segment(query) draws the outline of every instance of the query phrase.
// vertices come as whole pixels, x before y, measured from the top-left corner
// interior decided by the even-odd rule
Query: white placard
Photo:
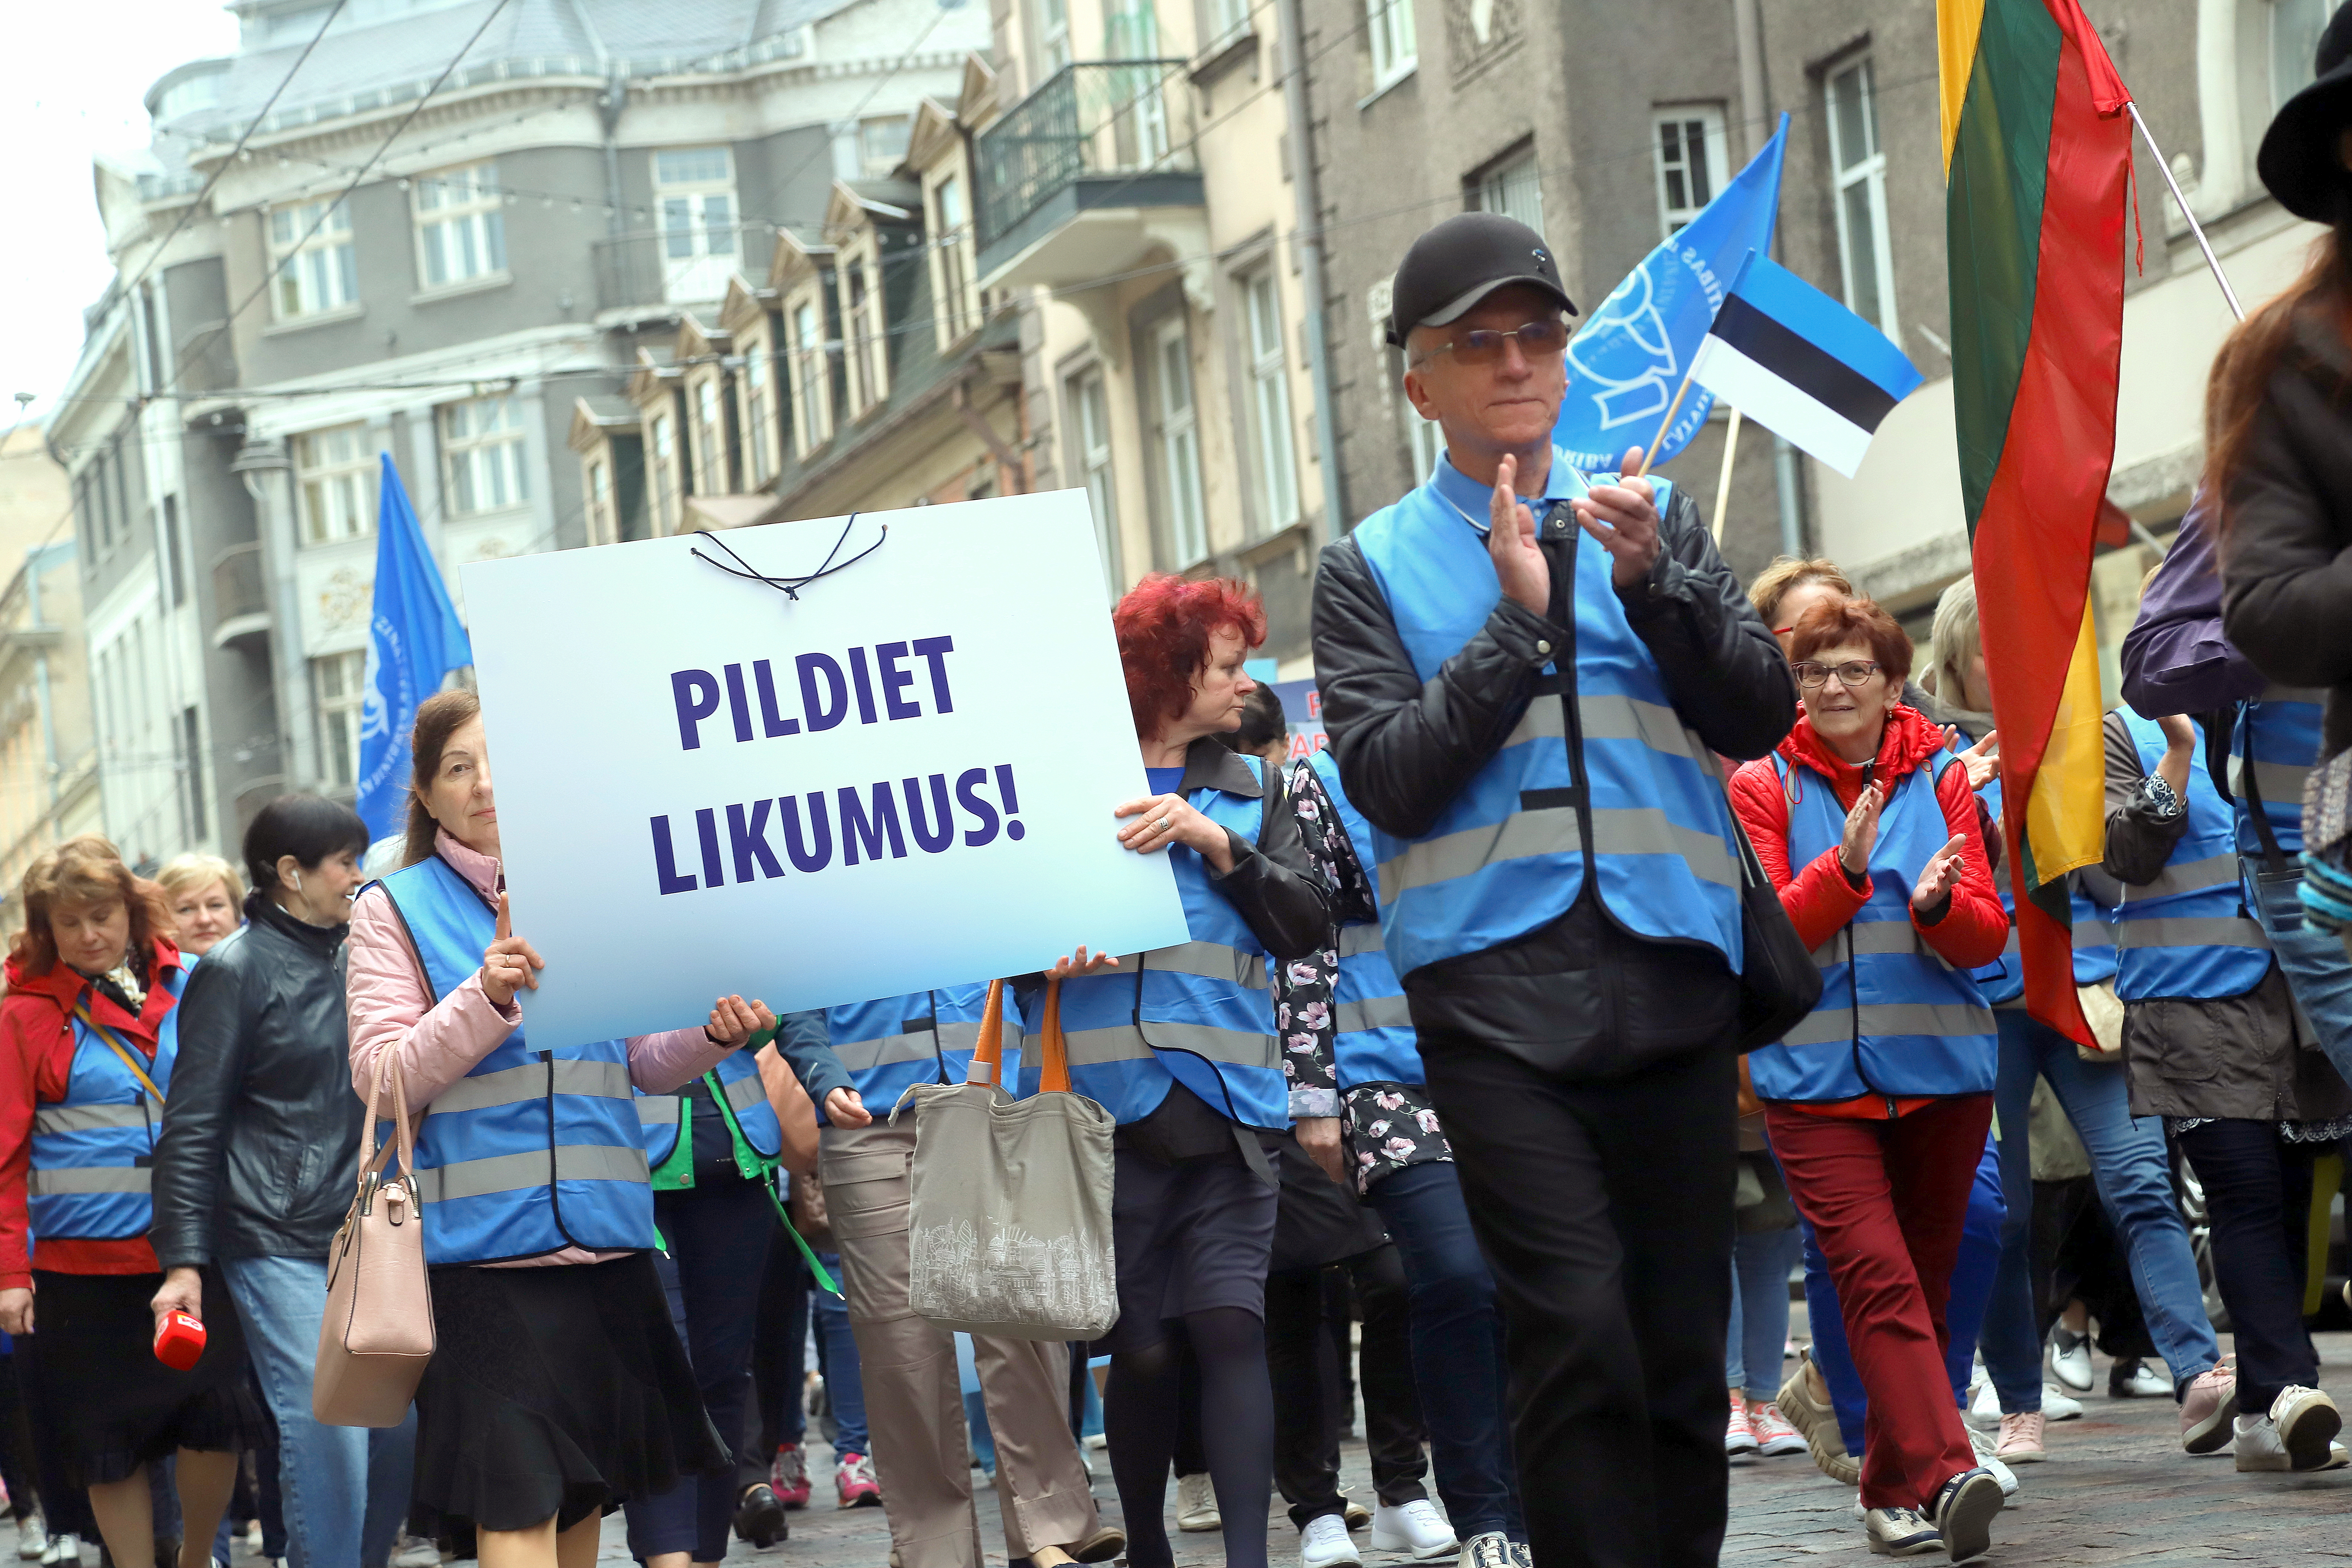
[[[1148,794],[1084,491],[1066,490],[611,545],[468,564],[463,570],[515,930],[546,958],[540,988],[523,1000],[531,1041],[551,1047],[697,1025],[719,994],[755,995],[781,1013],[1032,971],[1084,943],[1123,954],[1185,941],[1186,923],[1165,856],[1136,856],[1117,845],[1114,806]],[[792,598],[770,584],[728,574],[729,550],[760,574],[792,580],[835,564]]]

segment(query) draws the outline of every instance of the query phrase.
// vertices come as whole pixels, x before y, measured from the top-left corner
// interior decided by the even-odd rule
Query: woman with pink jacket
[[[396,1062],[411,1110],[425,1110],[415,1153],[437,1346],[419,1388],[415,1500],[478,1528],[482,1568],[592,1568],[604,1511],[728,1464],[728,1450],[711,1426],[648,1254],[656,1238],[635,1089],[665,1093],[694,1079],[775,1020],[760,1002],[720,997],[704,1027],[545,1050],[527,1047],[516,994],[536,986],[542,958],[509,928],[484,725],[470,692],[432,697],[417,711],[407,841],[402,868],[362,892],[352,913],[348,985],[353,1085],[368,1100],[386,1062]]]

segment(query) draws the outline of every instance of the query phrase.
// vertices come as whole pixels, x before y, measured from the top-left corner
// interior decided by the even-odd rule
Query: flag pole
[[[2227,278],[2205,233],[2190,208],[2177,181],[2134,101],[2126,100],[2126,106],[2149,151],[2200,247],[2234,317],[2242,322],[2245,318],[2245,313]]]
[[[1656,447],[1665,435],[1691,384],[1691,374],[1686,372],[1651,442],[1643,451],[1641,462],[1633,473],[1621,476],[1627,479],[1645,477]]]
[[[1727,513],[1727,501],[1737,443],[1742,424],[1742,415],[1735,406],[1730,413],[1718,482],[1718,491],[1712,521],[1712,535],[1719,550]]]

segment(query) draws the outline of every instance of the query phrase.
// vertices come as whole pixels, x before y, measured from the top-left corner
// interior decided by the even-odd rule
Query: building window
[[[775,473],[771,352],[764,335],[745,339],[740,388],[744,444],[751,468],[750,484],[755,489]]]
[[[1267,267],[1244,281],[1251,387],[1251,415],[1257,457],[1256,474],[1259,521],[1270,532],[1296,521],[1298,503],[1295,448],[1288,397],[1288,373],[1275,273]]]
[[[716,374],[706,372],[694,384],[693,405],[695,414],[694,453],[697,493],[714,494],[730,492],[733,487]]]
[[[1476,210],[1503,214],[1520,222],[1541,237],[1545,232],[1539,174],[1531,147],[1497,162],[1475,178],[1473,188]]]
[[[902,114],[865,119],[860,125],[860,155],[865,175],[871,179],[887,179],[905,160],[910,141],[911,116]]]
[[[1872,63],[1865,56],[1832,72],[1826,86],[1837,228],[1844,275],[1844,303],[1898,342],[1885,189],[1885,160],[1879,145]]]
[[[975,283],[976,270],[964,184],[960,173],[942,175],[933,187],[931,221],[934,237],[935,292],[941,304],[939,313],[939,346],[942,351],[981,324],[982,304]]]
[[[831,437],[832,416],[821,302],[812,296],[793,305],[791,365],[794,414],[795,454],[803,458]]]
[[[1443,427],[1436,421],[1425,419],[1408,403],[1403,413],[1409,426],[1409,443],[1413,478],[1417,483],[1425,483],[1434,472],[1444,450]]]
[[[1074,447],[1090,505],[1108,590],[1116,596],[1118,588],[1115,496],[1110,429],[1105,380],[1100,369],[1089,369],[1067,382],[1067,399],[1076,437]]]
[[[163,527],[167,581],[171,605],[175,608],[184,605],[186,596],[178,500],[175,495],[166,495],[163,501]]]
[[[588,529],[591,543],[609,542],[618,539],[619,531],[614,510],[609,460],[606,456],[601,455],[586,461],[584,478],[587,495]]]
[[[183,710],[180,728],[190,839],[202,839],[208,832],[207,801],[204,777],[205,753],[202,746],[199,709],[192,706]]]
[[[650,421],[652,513],[655,537],[664,537],[673,532],[677,490],[674,432],[670,416],[666,412],[655,415]]]
[[[1663,237],[1670,237],[1691,220],[1712,200],[1726,182],[1725,126],[1721,109],[1712,106],[1686,106],[1659,111],[1655,117],[1655,161]]]
[[[840,270],[848,366],[850,407],[855,419],[888,396],[887,342],[884,328],[881,284],[874,240],[869,235],[863,253],[853,259],[845,258]]]
[[[355,424],[297,436],[294,444],[294,461],[302,515],[304,543],[321,544],[368,535],[373,529],[374,472],[362,426]]]
[[[320,762],[326,784],[349,787],[356,780],[362,712],[365,697],[365,650],[356,650],[316,658],[310,660],[320,742]]]
[[[507,265],[501,195],[495,189],[496,165],[490,161],[420,177],[415,183],[413,197],[420,253],[420,276],[425,289],[505,273]]]
[[[2329,0],[2269,0],[2270,74],[2273,113],[2291,96],[2314,80],[2315,47],[2334,8]]]
[[[1210,47],[1213,48],[1248,31],[1251,25],[1251,0],[1209,0]]]
[[[1044,75],[1050,75],[1069,65],[1072,59],[1066,0],[1039,0],[1039,35]]]
[[[1413,71],[1417,65],[1417,37],[1412,0],[1365,0],[1375,91],[1385,88]]]
[[[530,495],[521,405],[516,397],[506,395],[444,405],[441,411],[443,443],[447,473],[449,514],[456,518],[524,504]]]
[[[358,301],[355,255],[349,216],[341,204],[313,201],[273,208],[268,218],[270,260],[276,280],[273,294],[278,319],[289,320],[331,310]]]
[[[715,257],[733,257],[736,251],[734,178],[730,150],[722,147],[657,152],[654,155],[655,193],[666,258],[675,262]]]
[[[1200,561],[1208,554],[1200,468],[1199,434],[1188,333],[1181,315],[1162,323],[1153,335],[1154,383],[1159,416],[1158,445],[1173,566],[1183,569]]]

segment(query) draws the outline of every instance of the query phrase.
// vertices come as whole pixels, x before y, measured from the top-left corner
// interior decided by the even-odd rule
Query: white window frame
[[[1186,318],[1181,311],[1158,325],[1152,331],[1153,386],[1158,425],[1156,437],[1174,570],[1183,570],[1206,558],[1209,553],[1202,471],[1197,382]]]
[[[531,499],[524,407],[520,397],[508,394],[444,405],[438,411],[444,464],[446,514],[453,519],[486,515],[527,506]]]
[[[792,341],[788,354],[792,374],[795,455],[803,460],[831,439],[834,428],[831,381],[827,355],[824,303],[821,290],[814,284],[787,301],[787,321]]]
[[[1720,104],[1699,103],[1661,107],[1654,111],[1652,146],[1663,238],[1671,236],[1693,219],[1723,189],[1728,177],[1725,115]],[[1701,154],[1695,162],[1688,153],[1692,132],[1696,132]]]
[[[887,179],[905,162],[911,137],[912,115],[904,114],[866,116],[858,122],[859,161],[866,179]]]
[[[1067,0],[1038,0],[1038,29],[1043,76],[1050,77],[1069,65],[1072,60]]]
[[[293,321],[336,311],[360,303],[356,263],[349,211],[341,201],[330,205],[323,199],[287,204],[272,208],[264,222],[274,283],[270,290],[274,320]]]
[[[689,408],[694,429],[693,456],[696,490],[699,493],[730,493],[734,488],[726,437],[723,403],[717,369],[705,366],[698,371],[689,386]]]
[[[366,651],[362,649],[313,657],[310,661],[314,703],[320,742],[320,752],[325,781],[329,785],[349,787],[356,782],[366,686],[365,675]]]
[[[608,442],[583,458],[583,485],[589,521],[589,536],[592,543],[609,543],[618,541],[619,530],[612,487],[612,452]]]
[[[329,545],[373,534],[377,481],[364,424],[351,424],[299,434],[291,441],[303,545]]]
[[[933,289],[940,305],[936,319],[938,346],[943,353],[983,322],[984,311],[978,289],[973,229],[965,167],[961,161],[935,179],[929,191]]]
[[[1526,146],[1517,153],[1495,163],[1478,175],[1475,194],[1478,210],[1503,214],[1522,223],[1540,236],[1546,236],[1540,174],[1532,146]]]
[[[664,266],[688,264],[711,258],[736,258],[740,209],[736,192],[736,175],[730,147],[722,145],[659,149],[652,154],[654,211]],[[722,161],[724,174],[715,174],[681,169],[673,164],[670,176],[665,177],[665,161],[699,154],[714,154]]]
[[[1252,432],[1256,451],[1255,474],[1259,525],[1265,532],[1276,531],[1297,521],[1299,510],[1299,489],[1295,433],[1291,415],[1288,364],[1276,275],[1269,265],[1241,279]]]
[[[1107,381],[1101,365],[1091,365],[1065,380],[1065,394],[1072,436],[1071,449],[1089,500],[1108,590],[1115,598],[1118,591],[1117,505],[1113,447]]]
[[[1415,71],[1418,62],[1418,47],[1413,0],[1363,0],[1366,9],[1366,32],[1370,39],[1374,93],[1381,91]]]
[[[1857,227],[1867,231],[1860,237],[1871,250],[1866,269],[1877,300],[1874,324],[1900,346],[1886,195],[1886,163],[1876,123],[1874,74],[1871,55],[1863,54],[1843,62],[1826,73],[1823,82],[1825,117],[1828,124],[1831,175],[1845,305],[1866,320],[1874,320],[1869,300],[1856,283],[1863,268],[1855,250]],[[1849,79],[1856,85],[1864,147],[1846,148],[1839,116],[1839,88]],[[1858,226],[1848,207],[1857,203],[1864,209]]]
[[[765,327],[742,338],[741,371],[738,378],[739,416],[741,423],[749,488],[756,489],[777,472],[773,405],[774,371],[772,347]]]
[[[1209,49],[1217,48],[1250,31],[1252,26],[1252,0],[1208,0]],[[1411,0],[1402,0],[1409,6]]]
[[[663,407],[650,415],[647,419],[646,469],[654,537],[667,537],[673,531],[673,502],[678,500],[678,487],[675,476],[680,467],[672,410],[666,395]]]
[[[851,419],[862,417],[889,396],[889,385],[886,303],[876,234],[868,228],[856,247],[844,252],[839,263],[837,285],[847,364]]]
[[[417,275],[419,290],[440,289],[508,275],[503,217],[504,200],[496,184],[497,163],[492,160],[437,171],[416,178],[412,186],[412,209],[416,237]]]

